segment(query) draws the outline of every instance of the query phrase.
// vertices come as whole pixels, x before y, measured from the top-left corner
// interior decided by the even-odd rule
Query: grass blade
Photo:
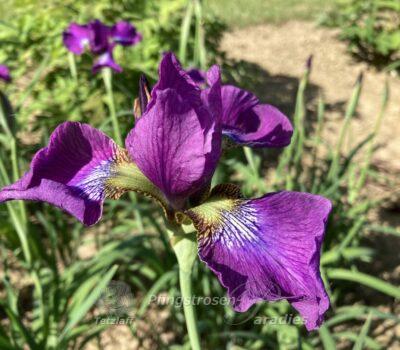
[[[68,333],[88,312],[100,296],[103,291],[112,278],[119,266],[114,265],[101,279],[97,285],[92,291],[85,299],[82,304],[71,310],[69,320],[66,325],[60,337],[61,341]]]
[[[364,345],[366,342],[367,335],[369,331],[372,319],[372,313],[369,313],[368,317],[362,328],[359,336],[356,341],[354,345],[353,350],[362,350]]]
[[[336,268],[338,269],[327,269],[328,278],[332,279],[345,280],[354,282],[359,283],[381,292],[389,296],[400,299],[400,289],[378,278],[356,271],[352,271],[344,269]]]
[[[335,342],[331,333],[326,325],[322,325],[319,329],[319,334],[325,350],[335,350],[336,348]]]

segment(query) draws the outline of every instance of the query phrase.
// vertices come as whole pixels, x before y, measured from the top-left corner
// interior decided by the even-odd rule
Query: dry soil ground
[[[306,22],[290,21],[280,26],[262,25],[232,31],[225,35],[222,44],[222,49],[226,51],[228,58],[245,61],[252,64],[260,70],[260,74],[265,74],[264,83],[257,84],[257,93],[261,99],[271,103],[280,104],[284,110],[293,106],[293,84],[303,72],[305,63],[311,53],[314,57],[311,78],[312,90],[321,92],[328,106],[327,117],[330,133],[326,136],[334,142],[337,138],[337,131],[343,120],[343,112],[346,102],[350,97],[355,82],[360,72],[364,72],[364,83],[357,116],[353,124],[352,133],[352,141],[353,145],[371,132],[380,106],[386,75],[357,60],[347,53],[347,44],[337,39],[338,31],[319,27],[312,23]],[[400,174],[400,81],[399,77],[389,76],[390,92],[390,101],[384,117],[384,121],[378,139],[380,146],[374,160],[393,173]],[[290,96],[281,96],[286,93]]]

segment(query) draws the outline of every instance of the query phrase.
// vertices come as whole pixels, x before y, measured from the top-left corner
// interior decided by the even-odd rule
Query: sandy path
[[[318,27],[312,23],[292,21],[280,26],[264,25],[235,30],[226,34],[223,39],[222,48],[227,53],[227,57],[237,60],[243,60],[255,65],[265,71],[269,78],[265,80],[265,84],[258,85],[256,89],[259,96],[263,101],[279,105],[286,99],[281,94],[287,94],[292,95],[286,103],[294,105],[294,94],[297,84],[296,79],[302,74],[305,61],[310,54],[314,54],[314,61],[311,82],[318,91],[322,91],[325,100],[330,107],[327,113],[328,127],[328,137],[331,143],[336,142],[338,127],[342,124],[345,102],[349,99],[353,87],[359,73],[364,72],[364,83],[357,116],[352,127],[352,142],[361,141],[371,131],[381,104],[381,98],[385,80],[385,74],[368,67],[365,63],[358,62],[347,53],[345,44],[337,39],[338,31],[330,29]],[[378,140],[380,147],[375,156],[374,163],[394,175],[400,173],[400,79],[396,77],[389,77],[391,92],[391,97]],[[272,91],[286,85],[282,92]]]

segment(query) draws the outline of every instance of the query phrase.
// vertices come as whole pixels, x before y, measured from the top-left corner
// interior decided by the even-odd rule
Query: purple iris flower
[[[10,82],[11,80],[11,76],[8,67],[5,65],[1,65],[0,63],[0,79],[4,80],[6,82]]]
[[[108,136],[88,125],[75,122],[64,122],[51,135],[49,144],[34,156],[30,169],[19,181],[0,190],[0,202],[16,199],[45,201],[65,210],[87,225],[93,225],[101,218],[104,199],[117,198],[127,191],[132,190],[152,196],[162,205],[169,219],[179,223],[179,217],[190,219],[198,232],[199,257],[216,275],[227,291],[235,310],[243,312],[257,301],[287,299],[303,316],[307,329],[312,330],[319,326],[330,303],[319,272],[320,252],[326,224],[331,207],[330,201],[320,196],[304,193],[285,191],[268,194],[256,199],[244,199],[235,185],[219,185],[211,190],[206,190],[220,158],[223,128],[229,117],[235,130],[248,130],[247,122],[252,123],[252,118],[241,117],[241,124],[235,124],[239,116],[256,107],[249,93],[238,93],[236,89],[221,90],[219,67],[213,66],[207,73],[208,88],[202,91],[182,68],[173,54],[169,53],[163,57],[159,69],[159,80],[152,90],[148,102],[126,140],[124,149],[116,145]],[[261,107],[263,122],[262,134],[254,139],[261,140],[265,146],[278,147],[289,142],[281,136],[282,130],[291,130],[289,122],[280,114]],[[201,190],[203,198],[195,204],[191,200]],[[289,131],[285,137],[291,138]]]
[[[110,27],[98,20],[94,20],[84,25],[80,25],[72,22],[63,34],[63,38],[64,46],[71,52],[78,55],[82,54],[85,50],[85,48],[89,48],[91,52],[98,57],[92,69],[94,73],[98,72],[101,68],[108,67],[118,72],[122,72],[122,68],[113,60],[113,50],[117,44],[124,46],[132,46],[138,43],[142,40],[142,36],[130,22],[123,21],[117,22],[114,26]]]

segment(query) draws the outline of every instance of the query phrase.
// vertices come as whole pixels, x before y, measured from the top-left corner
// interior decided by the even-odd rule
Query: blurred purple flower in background
[[[11,80],[11,76],[8,67],[5,65],[0,64],[0,79],[4,80],[6,82],[10,82]]]
[[[65,47],[71,52],[77,55],[82,54],[87,47],[92,54],[96,55],[97,59],[93,67],[93,72],[97,73],[101,68],[108,67],[118,72],[122,72],[122,68],[113,60],[113,51],[116,45],[127,46],[134,46],[142,40],[142,36],[133,25],[125,21],[118,22],[111,27],[106,25],[99,20],[95,20],[84,25],[80,25],[76,23],[71,23],[63,34],[63,42]]]
[[[110,36],[111,28],[100,21],[96,19],[96,20],[90,22],[88,25],[90,36],[89,45],[90,43],[90,51],[95,54],[101,54],[109,50],[111,46],[114,46],[113,40]]]

